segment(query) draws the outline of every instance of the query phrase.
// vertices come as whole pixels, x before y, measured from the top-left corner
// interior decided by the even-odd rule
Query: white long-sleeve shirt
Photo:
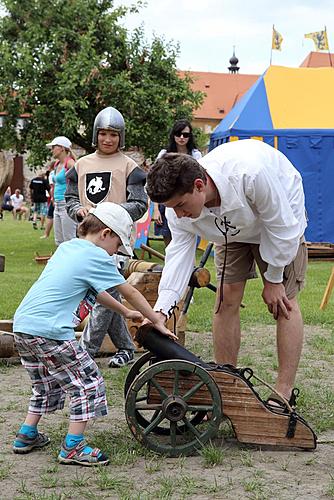
[[[211,208],[203,207],[201,215],[195,219],[184,217],[178,219],[173,209],[166,209],[166,214],[173,239],[166,249],[166,259],[159,287],[159,295],[154,309],[167,314],[171,306],[178,302],[184,294],[192,272],[197,240],[197,235],[217,244],[223,244],[226,240],[217,227],[225,217],[237,229],[228,231],[228,242],[243,242],[259,244],[260,256],[269,265],[265,276],[268,281],[275,283],[282,283],[284,267],[293,261],[298,251],[299,243],[307,224],[306,220],[304,195],[301,176],[288,159],[279,151],[260,141],[250,139],[231,142],[221,145],[198,161],[206,170],[219,192],[221,203],[219,207]]]

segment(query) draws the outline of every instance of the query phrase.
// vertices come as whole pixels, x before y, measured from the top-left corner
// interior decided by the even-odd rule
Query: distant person
[[[66,187],[66,174],[75,163],[76,158],[71,149],[72,143],[67,137],[59,136],[52,140],[52,142],[48,143],[46,147],[51,148],[53,157],[56,161],[54,165],[54,170],[52,174],[54,211],[54,232],[55,242],[57,246],[61,243],[69,240],[75,237],[77,224],[68,215],[66,209],[65,195]]]
[[[70,397],[70,424],[58,457],[60,463],[86,466],[107,465],[110,461],[100,449],[90,447],[84,439],[84,434],[88,421],[108,414],[104,380],[95,362],[79,344],[75,338],[74,328],[83,318],[96,301],[134,321],[142,321],[144,315],[161,333],[175,338],[138,290],[129,285],[118,271],[111,256],[119,251],[131,256],[130,236],[133,223],[131,217],[123,207],[107,202],[92,208],[78,229],[78,237],[60,245],[39,278],[28,292],[15,313],[13,329],[15,333],[15,341],[23,365],[31,378],[33,390],[26,419],[20,428],[13,444],[14,453],[24,454],[47,445],[51,440],[45,435],[38,432],[37,426],[42,416],[63,408],[66,395]],[[115,287],[139,312],[128,309],[110,296],[107,291],[111,286]]]
[[[68,184],[65,196],[69,215],[76,221],[80,221],[87,215],[90,208],[104,201],[109,201],[119,204],[127,210],[133,221],[140,219],[147,210],[147,196],[144,189],[146,174],[136,163],[136,162],[121,151],[125,144],[125,124],[123,116],[116,108],[108,107],[99,112],[94,120],[92,145],[96,148],[95,152],[79,159],[74,168],[70,170],[67,176]],[[135,347],[123,317],[111,310],[106,309],[100,304],[96,304],[91,313],[81,339],[83,345],[92,356],[96,356],[107,332],[118,351],[109,361],[109,367],[121,367],[133,362]],[[109,292],[115,299],[121,300],[117,290],[110,288]]]
[[[158,154],[157,159],[161,158],[165,153],[174,152],[191,155],[196,161],[202,157],[201,152],[197,149],[191,124],[188,120],[183,119],[175,122],[175,123],[170,132],[169,139],[169,143],[166,149],[162,149]],[[154,233],[157,236],[162,236],[164,241],[165,247],[171,242],[171,234],[165,214],[165,205],[155,203],[154,206],[153,220],[155,220]]]
[[[0,220],[4,219],[3,218],[3,211],[7,211],[12,212],[13,210],[13,205],[11,199],[11,190],[10,186],[8,186],[4,194],[3,200],[2,204],[0,208]]]
[[[27,219],[29,210],[28,209],[24,204],[24,198],[19,188],[15,189],[15,193],[10,197],[11,202],[13,206],[13,218],[16,219],[18,214],[19,215],[23,215],[24,219]]]
[[[33,205],[33,219],[32,223],[34,229],[37,229],[37,225],[38,217],[40,220],[40,229],[43,230],[48,208],[47,205],[47,195],[50,191],[50,187],[48,182],[43,171],[39,171],[35,177],[31,181],[29,186],[30,190],[30,194]]]
[[[54,169],[54,163],[56,162],[52,162],[47,170],[45,175],[50,187],[48,200],[47,201],[47,205],[48,205],[46,222],[44,234],[39,238],[42,239],[47,239],[50,235],[51,231],[53,227],[54,217],[54,201],[53,192],[54,186],[52,178],[52,173]]]

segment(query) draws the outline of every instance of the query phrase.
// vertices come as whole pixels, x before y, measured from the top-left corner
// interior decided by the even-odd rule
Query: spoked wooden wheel
[[[124,398],[126,398],[129,389],[132,383],[139,374],[150,365],[154,362],[155,357],[153,353],[149,352],[146,352],[136,360],[135,364],[132,364],[125,381],[124,390]]]
[[[126,398],[129,389],[131,385],[137,376],[145,370],[148,366],[152,366],[156,359],[153,353],[147,352],[140,357],[131,367],[128,374],[125,382],[124,391],[124,397]],[[190,416],[190,423],[195,426],[202,422],[207,413],[204,411],[194,411]],[[151,422],[147,417],[147,412],[143,412],[136,410],[136,417],[140,425],[145,429]],[[169,427],[157,425],[154,431],[156,434],[163,435],[169,435],[170,431]],[[177,433],[185,432],[185,428],[184,425],[179,425],[177,429]],[[141,397],[144,402],[147,398],[147,390],[145,393],[144,389],[141,393]]]
[[[173,360],[159,362],[147,368],[132,383],[127,394],[125,406],[126,417],[131,431],[139,442],[148,448],[161,454],[173,457],[193,454],[210,440],[217,435],[222,416],[222,404],[220,392],[214,380],[206,370],[195,364],[185,361]],[[204,415],[210,411],[210,418],[196,425],[192,423],[193,414],[200,413]],[[163,434],[160,429],[166,430]]]

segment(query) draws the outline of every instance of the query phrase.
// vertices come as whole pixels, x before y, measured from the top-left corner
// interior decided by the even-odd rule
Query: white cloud
[[[264,0],[254,0],[250,2],[242,0],[174,0],[147,0],[147,6],[137,14],[127,17],[124,24],[130,29],[144,22],[147,38],[154,32],[180,44],[180,56],[177,63],[180,68],[207,71],[226,71],[235,44],[242,73],[262,73],[269,64],[270,58],[272,24],[284,37],[282,52],[274,51],[272,59],[274,64],[298,66],[313,48],[312,41],[303,39],[305,33],[321,30],[326,23],[330,45],[334,37],[334,17],[333,2],[329,0],[322,0],[320,4],[311,0],[281,0],[275,3]],[[128,5],[134,2],[130,0],[119,0],[119,4]]]

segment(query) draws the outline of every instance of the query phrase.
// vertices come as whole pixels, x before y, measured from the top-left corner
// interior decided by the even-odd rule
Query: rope
[[[271,385],[259,377],[253,374],[252,376],[261,383],[270,389],[271,391],[282,399],[286,405],[290,413],[293,413],[294,411],[294,410],[285,397],[280,393]]]
[[[225,250],[224,255],[224,260],[221,279],[220,281],[218,305],[215,314],[219,312],[222,301],[223,303],[224,297],[223,286],[226,267],[227,257],[227,251],[228,239],[227,234],[230,229],[234,229],[235,231],[231,233],[231,236],[236,236],[241,230],[236,230],[236,226],[232,226],[229,220],[224,215],[223,219],[215,218],[215,224],[219,232],[223,233],[224,239]]]

